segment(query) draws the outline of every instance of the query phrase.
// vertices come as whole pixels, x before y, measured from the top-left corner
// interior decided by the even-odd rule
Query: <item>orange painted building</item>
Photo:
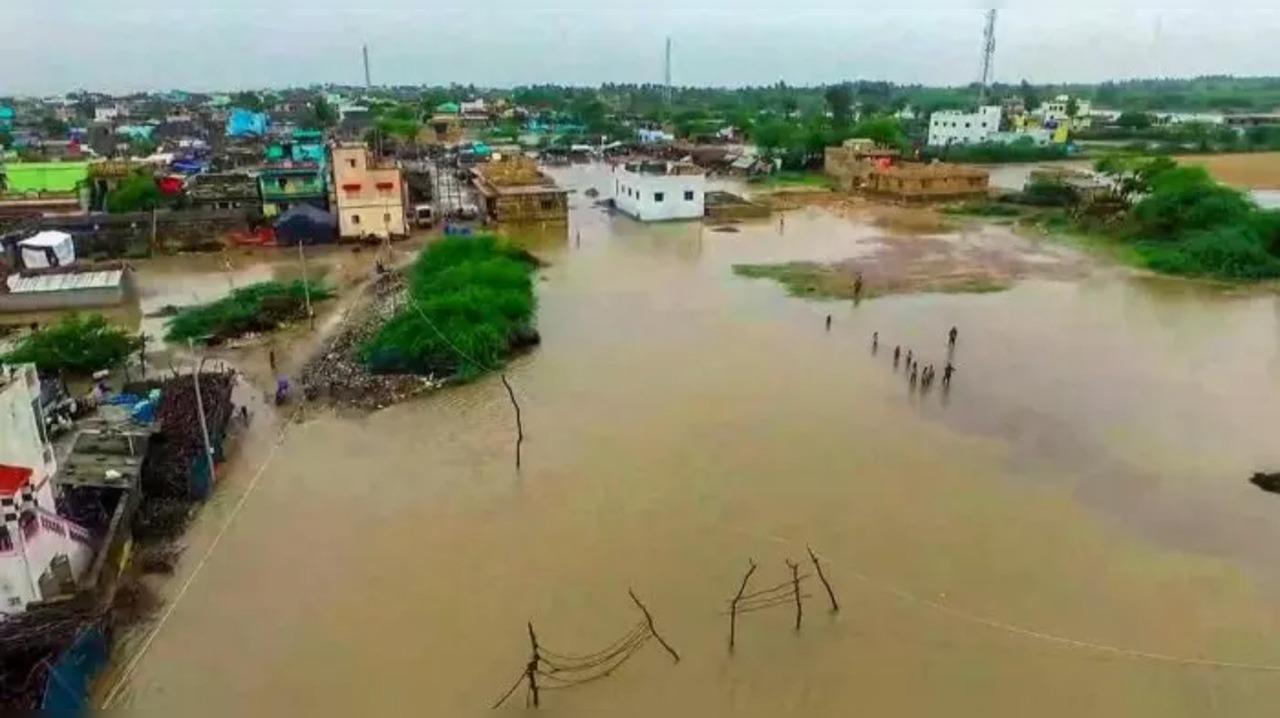
[[[363,143],[350,143],[336,146],[332,149],[333,187],[333,199],[331,205],[338,219],[339,233],[342,238],[378,237],[383,238],[408,236],[409,232],[407,217],[407,187],[402,169],[393,161],[379,162]]]

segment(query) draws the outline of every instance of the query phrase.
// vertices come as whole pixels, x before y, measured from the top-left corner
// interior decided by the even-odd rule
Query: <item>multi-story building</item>
[[[309,204],[323,210],[329,210],[329,191],[327,157],[321,135],[319,132],[298,130],[293,132],[286,140],[271,144],[266,151],[267,165],[259,171],[258,181],[264,216],[271,217],[278,216],[297,204]]]
[[[651,221],[701,219],[705,214],[706,175],[701,169],[691,164],[657,161],[653,162],[631,162],[616,166],[614,170],[615,185],[613,189],[614,202],[618,210],[640,221]]]
[[[331,151],[333,172],[333,206],[337,217],[340,237],[347,238],[373,236],[384,238],[408,236],[409,231],[406,215],[408,202],[403,170],[393,161],[378,161],[363,143],[348,143],[333,147]]]
[[[1002,108],[997,105],[979,107],[978,112],[970,113],[955,111],[939,111],[931,114],[927,143],[932,146],[979,144],[989,141],[992,134],[1000,131]]]
[[[62,595],[74,589],[75,581],[88,567],[93,555],[89,531],[56,514],[53,477],[57,470],[56,456],[48,438],[40,404],[40,385],[34,365],[0,366],[0,521],[0,615],[21,612],[30,603]]]
[[[1037,109],[1035,114],[1039,116],[1044,127],[1052,129],[1064,125],[1072,129],[1081,129],[1089,127],[1091,123],[1092,107],[1088,100],[1077,99],[1074,115],[1070,112],[1072,101],[1069,95],[1059,95],[1052,100],[1044,103]]]

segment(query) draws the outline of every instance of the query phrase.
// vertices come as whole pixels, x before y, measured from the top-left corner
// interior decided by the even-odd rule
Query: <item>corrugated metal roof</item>
[[[11,293],[51,292],[106,288],[119,286],[123,280],[123,270],[109,270],[107,271],[72,273],[63,273],[24,277],[11,275],[8,282]]]

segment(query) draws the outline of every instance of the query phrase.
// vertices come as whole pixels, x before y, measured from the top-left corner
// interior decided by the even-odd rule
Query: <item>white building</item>
[[[1052,100],[1042,104],[1035,114],[1041,117],[1044,124],[1056,126],[1068,121],[1070,127],[1074,129],[1088,128],[1091,124],[1092,110],[1091,104],[1088,100],[1077,99],[1074,117],[1067,111],[1072,99],[1067,95],[1059,95]]]
[[[1001,106],[982,106],[976,113],[968,113],[957,111],[939,111],[931,114],[927,143],[931,146],[939,146],[987,143],[993,134],[1000,130],[1002,111]]]
[[[123,113],[122,108],[118,105],[107,105],[103,106],[98,106],[94,108],[94,122],[104,124],[113,122],[121,117]]]
[[[40,386],[34,365],[0,366],[0,512],[3,523],[0,527],[0,614],[23,612],[28,603],[58,596],[88,568],[93,556],[90,534],[87,530],[57,515],[53,486],[57,465],[53,448],[48,440],[40,407]]]
[[[613,195],[616,208],[639,221],[651,221],[701,219],[705,214],[706,175],[700,168],[690,164],[659,161],[639,161],[615,166]]]

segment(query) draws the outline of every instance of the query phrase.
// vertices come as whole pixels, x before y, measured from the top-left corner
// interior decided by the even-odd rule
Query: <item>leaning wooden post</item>
[[[839,606],[832,587],[825,576],[821,566],[817,557],[808,545],[806,548],[819,578],[828,594],[831,605],[831,612],[835,613],[839,612]]]
[[[799,632],[801,628],[803,612],[800,590],[799,565],[786,559],[786,564],[791,568],[793,580],[793,592],[796,610],[795,630]]]
[[[528,629],[531,645],[532,655],[526,669],[526,673],[534,707],[539,707],[540,700],[538,684],[536,680],[539,666],[540,657],[538,644],[532,623],[528,622]]]
[[[736,635],[736,615],[739,602],[744,592],[750,577],[756,569],[756,565],[753,560],[749,560],[749,569],[744,575],[739,588],[731,603],[730,621],[729,644],[730,652],[734,651]]]
[[[673,658],[677,664],[680,660],[680,655],[662,637],[657,631],[652,617],[646,606],[642,603],[631,589],[629,589],[629,594],[634,603],[640,608],[644,615],[649,633],[662,645]]]
[[[521,450],[524,437],[521,410],[516,398],[513,390],[504,373],[500,377],[500,378],[507,392],[514,409],[517,427],[517,438],[515,454],[515,463],[518,472],[521,467]]]

